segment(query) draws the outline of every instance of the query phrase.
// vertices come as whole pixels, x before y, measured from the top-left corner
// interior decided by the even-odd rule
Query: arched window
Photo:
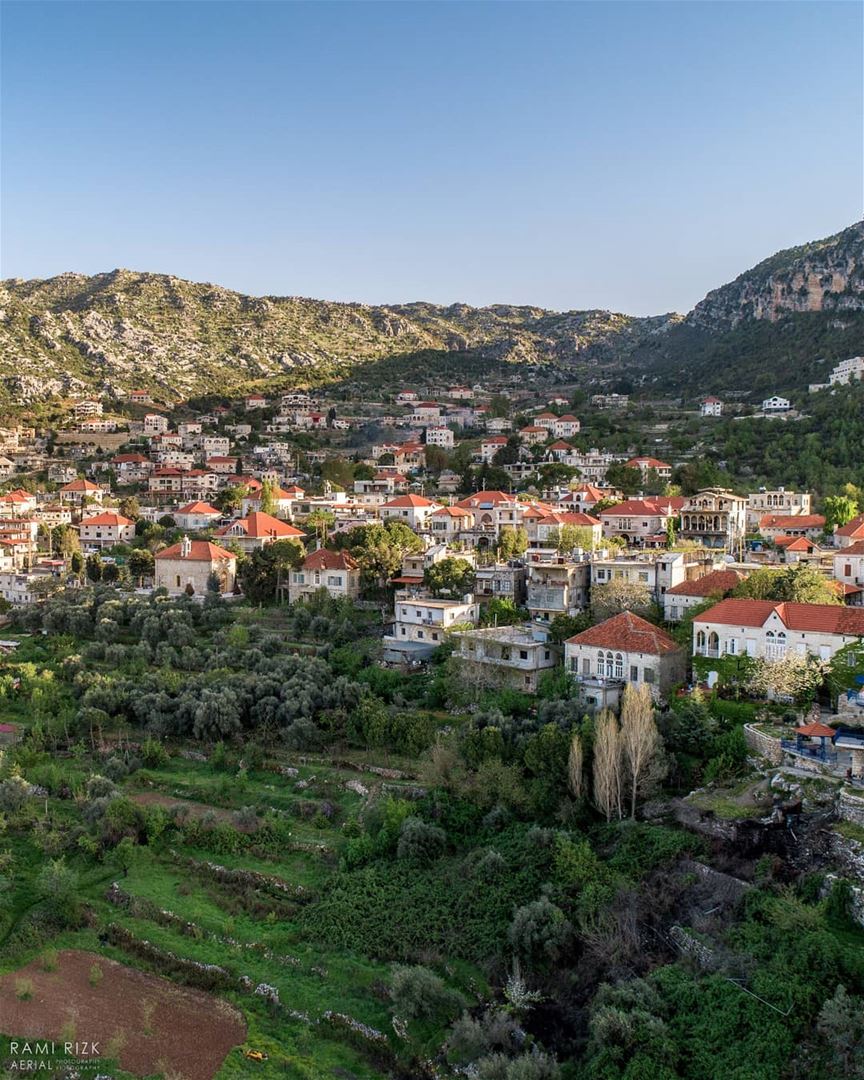
[[[701,630],[697,632],[696,638],[696,642],[697,650],[704,650],[706,643],[706,637],[705,632]]]
[[[708,637],[708,648],[709,652],[719,653],[719,638],[717,633],[712,631]]]
[[[617,653],[615,656],[615,678],[622,679],[624,674],[623,663],[623,657],[621,653]]]
[[[602,677],[604,674],[604,660],[605,656],[603,651],[599,651],[597,655],[597,671],[598,675]]]

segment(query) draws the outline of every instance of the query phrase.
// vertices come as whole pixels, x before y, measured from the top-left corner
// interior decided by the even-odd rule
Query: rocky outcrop
[[[686,318],[687,324],[714,331],[732,329],[748,319],[777,321],[792,313],[835,312],[840,320],[845,313],[864,311],[864,222],[859,222],[835,236],[780,252],[741,275],[732,282],[709,293]]]

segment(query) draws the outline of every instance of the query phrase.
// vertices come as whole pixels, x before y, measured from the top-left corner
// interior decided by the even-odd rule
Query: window
[[[706,644],[706,637],[705,632],[701,630],[697,632],[696,639],[696,645],[698,650],[704,649]]]
[[[527,660],[528,658],[528,651],[526,650],[520,650],[519,655],[521,660]]]
[[[631,665],[630,670],[630,681],[634,683],[638,683],[638,667],[635,665]]]
[[[639,572],[639,578],[640,582],[648,583],[649,579],[649,575],[648,572]]]
[[[342,583],[340,575],[328,575],[327,580],[327,585],[332,586],[339,587]]]
[[[544,658],[545,660],[549,660],[551,655],[549,650],[545,650],[544,653]]]
[[[424,633],[422,630],[418,630],[420,631],[417,631],[417,638],[419,639],[423,639],[424,637]]]
[[[605,654],[603,651],[599,651],[597,655],[597,674],[602,677],[604,675],[605,669],[604,665],[605,659]]]
[[[649,667],[645,667],[643,672],[644,674],[644,682],[648,684],[653,684],[655,681],[655,673],[653,669]]]
[[[597,574],[597,579],[603,581],[606,577],[606,573],[605,569],[598,569]]]
[[[734,638],[729,638],[726,644],[726,653],[733,656],[737,654],[737,640]]]
[[[403,627],[401,629],[401,634],[402,636],[406,636],[406,629],[407,628]]]
[[[583,668],[583,675],[588,676],[590,675],[590,660],[584,657],[582,666]],[[574,657],[573,663],[574,665],[574,670],[577,662]]]
[[[176,587],[180,588],[181,583],[181,579],[179,575],[177,575],[176,578]]]
[[[623,677],[623,654],[617,653],[615,657],[615,678],[622,679]]]
[[[432,640],[436,641],[439,639],[439,635],[436,631],[431,634]]]

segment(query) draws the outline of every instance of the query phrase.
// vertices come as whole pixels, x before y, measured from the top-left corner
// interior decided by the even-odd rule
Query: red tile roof
[[[221,511],[214,507],[208,503],[200,501],[194,501],[175,511],[178,514],[204,514],[217,516],[221,516]]]
[[[400,496],[383,504],[381,508],[426,508],[436,506],[437,504],[423,496],[409,494]]]
[[[864,538],[864,513],[853,519],[845,525],[836,529],[835,532],[838,536],[857,538]]]
[[[665,595],[706,597],[716,593],[726,593],[734,589],[741,579],[741,575],[737,571],[731,570],[717,570],[708,573],[697,579],[684,581],[668,589]]]
[[[499,490],[483,490],[474,493],[459,501],[456,505],[468,509],[474,509],[491,505],[496,505],[500,503],[511,503],[517,501],[515,496],[511,495]]]
[[[306,535],[299,529],[264,512],[257,511],[249,514],[246,518],[238,519],[218,531],[217,535],[230,537],[239,525],[245,535],[251,538],[262,538],[267,537],[284,538],[302,537]]]
[[[329,570],[338,569],[353,570],[359,567],[358,562],[345,550],[334,551],[324,548],[320,548],[306,556],[302,565],[304,569],[317,570]]]
[[[601,513],[601,518],[614,517],[641,517],[659,516],[664,517],[676,513],[680,506],[675,506],[676,498],[654,500],[646,499],[630,499],[605,509]]]
[[[855,609],[839,605],[788,603],[776,603],[772,601],[730,598],[721,601],[695,618],[694,623],[719,623],[725,625],[761,627],[775,611],[788,630],[825,633],[852,636],[864,636],[864,609]]]
[[[668,633],[629,611],[625,611],[568,639],[566,644],[586,645],[623,651],[662,655],[677,651],[680,647]]]
[[[846,556],[855,555],[864,555],[864,540],[859,540],[859,541],[838,551],[834,552],[834,556],[835,560]]]
[[[168,559],[205,562],[216,562],[223,559],[233,560],[237,559],[232,553],[219,546],[203,540],[191,540],[189,544],[189,551],[187,555],[182,554],[182,542],[173,545],[157,553],[155,559]]]
[[[762,517],[759,523],[760,529],[767,528],[795,529],[808,528],[822,528],[825,524],[825,516],[816,514],[804,515],[781,515],[767,514]]]
[[[132,520],[114,512],[106,512],[81,520],[81,526],[103,526],[122,527],[129,526],[134,524]]]
[[[98,485],[94,484],[87,480],[79,478],[61,487],[60,492],[93,492],[101,490]]]

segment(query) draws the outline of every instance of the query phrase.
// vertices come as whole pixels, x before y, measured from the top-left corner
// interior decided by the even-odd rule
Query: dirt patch
[[[228,809],[216,807],[207,804],[170,796],[155,792],[145,792],[136,794],[130,796],[131,801],[143,806],[152,805],[160,806],[168,810],[180,808],[186,812],[190,818],[200,819],[206,816],[217,822],[226,822],[234,825],[234,811]],[[246,832],[255,830],[235,826]]]
[[[246,1024],[240,1012],[228,1003],[204,992],[179,986],[163,978],[131,968],[93,953],[65,949],[58,954],[56,971],[45,971],[38,960],[12,973],[0,976],[0,1008],[3,1030],[16,1037],[99,1043],[100,1057],[117,1059],[122,1068],[140,1077],[161,1072],[186,1080],[212,1080],[230,1050],[246,1040]]]

